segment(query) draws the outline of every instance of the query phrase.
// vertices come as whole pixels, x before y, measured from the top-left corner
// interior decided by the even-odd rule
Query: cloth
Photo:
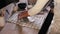
[[[9,21],[13,23],[16,23],[18,19],[18,16],[19,12],[17,12],[13,14],[7,21]]]
[[[12,2],[11,4],[10,4],[4,8],[7,10],[4,17],[5,17],[5,20],[7,20],[10,16],[12,12],[14,5]],[[7,12],[8,10],[9,14]]]

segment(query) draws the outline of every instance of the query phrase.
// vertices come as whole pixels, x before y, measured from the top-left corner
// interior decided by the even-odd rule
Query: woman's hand
[[[23,12],[19,14],[18,13],[18,18],[21,19],[25,17],[26,17],[30,16],[28,15],[28,11],[25,11]]]

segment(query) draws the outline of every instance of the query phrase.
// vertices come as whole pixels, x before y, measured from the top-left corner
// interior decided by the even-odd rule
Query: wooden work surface
[[[34,16],[35,17],[39,16],[38,17],[40,18],[37,19],[37,23],[34,24],[40,25],[38,27],[35,25],[34,27],[31,22],[30,25],[29,23],[25,24],[26,23],[15,26],[17,25],[13,23],[6,23],[4,28],[3,29],[0,33],[1,34],[38,34],[38,32],[42,25],[48,14],[48,12],[44,12],[46,13],[40,15]],[[40,21],[39,22],[39,20],[40,20]],[[31,28],[31,26],[32,26],[32,27]],[[35,29],[34,30],[34,28],[35,28]]]

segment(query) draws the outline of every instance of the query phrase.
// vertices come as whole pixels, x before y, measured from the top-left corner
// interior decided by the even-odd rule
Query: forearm
[[[29,10],[28,13],[30,16],[35,15],[40,12],[45,5],[49,0],[37,0],[37,2],[34,7]]]

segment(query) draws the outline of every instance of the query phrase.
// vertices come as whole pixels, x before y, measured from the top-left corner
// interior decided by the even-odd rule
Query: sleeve
[[[35,15],[40,12],[41,12],[42,9],[49,0],[37,0],[37,1],[34,7],[29,10],[28,9],[28,13],[30,16]]]

